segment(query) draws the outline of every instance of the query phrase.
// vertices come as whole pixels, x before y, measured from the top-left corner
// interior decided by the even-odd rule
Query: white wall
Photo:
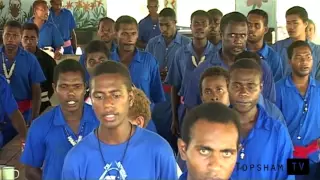
[[[189,27],[190,25],[190,17],[193,12],[197,10],[204,10],[206,11],[215,8],[219,9],[224,14],[231,12],[235,10],[235,0],[178,0],[177,3],[177,24],[180,26],[185,26]]]
[[[147,0],[107,0],[107,11],[108,17],[109,17],[115,20],[121,16],[124,15],[129,15],[135,18],[138,22],[142,19],[148,15],[147,2]],[[164,0],[159,0],[159,13],[164,6]]]

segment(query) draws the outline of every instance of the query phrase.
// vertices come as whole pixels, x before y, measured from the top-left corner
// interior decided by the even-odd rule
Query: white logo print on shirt
[[[127,175],[124,168],[121,163],[121,162],[113,162],[108,164],[103,168],[105,169],[103,173],[100,177],[99,180],[126,180]],[[118,179],[117,177],[118,175]],[[110,175],[111,174],[113,175]]]

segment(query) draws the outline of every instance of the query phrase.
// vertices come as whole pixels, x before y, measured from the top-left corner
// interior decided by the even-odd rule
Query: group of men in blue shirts
[[[99,22],[98,35],[101,40],[90,42],[79,62],[67,60],[56,66],[53,78],[53,88],[61,104],[34,120],[29,131],[21,161],[26,165],[26,174],[29,179],[163,179],[178,179],[175,155],[182,159],[180,166],[184,172],[179,179],[316,179],[319,162],[319,129],[317,97],[319,86],[316,76],[318,68],[318,46],[306,40],[305,29],[307,25],[308,15],[304,8],[296,6],[286,11],[287,25],[290,38],[277,42],[271,47],[263,41],[264,34],[268,31],[268,14],[261,10],[251,10],[246,18],[242,13],[234,12],[224,15],[217,9],[207,12],[200,10],[194,12],[191,16],[192,41],[176,31],[176,16],[174,10],[166,8],[159,13],[158,22],[161,34],[149,40],[144,51],[137,49],[136,44],[140,35],[137,20],[129,16],[122,16],[115,22],[109,18],[104,18]],[[31,61],[35,64],[30,68],[42,69],[33,55],[19,47],[19,27],[13,23],[5,26],[3,55],[9,60],[3,60],[3,64],[20,62],[16,66],[30,67]],[[128,117],[128,112],[134,100],[132,87],[141,89],[151,101],[152,119],[149,124],[155,124],[156,129],[146,128],[157,132],[167,140],[171,146],[156,134],[132,125]],[[4,78],[11,86],[15,95],[14,83],[27,82],[24,78],[28,77],[29,85],[32,92],[27,99],[35,92],[41,92],[39,83],[45,80],[43,73],[34,69],[29,72],[24,69],[20,73],[29,73],[24,76],[19,75],[16,70],[11,79],[10,72],[3,69]],[[311,168],[309,177],[287,175],[287,158],[310,158]],[[12,115],[17,109],[15,105],[5,111],[11,119],[20,122],[18,115]],[[28,56],[31,60],[24,62],[15,60],[20,56]],[[219,24],[220,41],[217,35],[217,24]],[[92,106],[85,103],[88,98]],[[14,128],[23,127],[23,123]],[[22,135],[25,128],[20,128]],[[15,97],[19,105],[20,99]],[[25,111],[19,110],[26,116]]]

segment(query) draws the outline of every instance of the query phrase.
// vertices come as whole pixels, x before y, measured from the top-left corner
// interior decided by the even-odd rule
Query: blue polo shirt
[[[309,82],[308,88],[305,96],[301,96],[299,91],[293,82],[291,75],[281,80],[276,83],[277,97],[277,105],[282,112],[284,116],[287,123],[288,129],[293,142],[294,146],[306,146],[320,137],[320,133],[319,129],[320,125],[320,103],[320,82],[316,81],[314,78],[310,77]],[[300,139],[297,138],[300,137]]]
[[[154,57],[148,52],[137,50],[136,50],[133,58],[130,64],[128,69],[129,69],[132,80],[132,81],[136,87],[142,90],[143,90],[146,95],[150,100],[153,103],[157,103],[162,102],[166,100],[164,94],[161,81],[160,74],[158,66],[158,63]],[[120,62],[120,58],[118,54],[117,50],[116,50],[111,53],[111,59]]]
[[[12,94],[11,88],[9,84],[7,82],[4,76],[0,75],[0,123],[0,128],[3,128],[1,133],[1,130],[0,133],[0,148],[2,148],[5,144],[6,143],[11,140],[11,134],[12,134],[16,135],[16,131],[13,129],[11,125],[9,127],[4,124],[11,124],[9,117],[14,112],[18,110],[18,106]],[[5,130],[8,130],[12,132],[8,134]]]
[[[192,108],[197,105],[201,103],[199,85],[201,76],[204,71],[209,68],[214,66],[218,66],[227,69],[229,68],[223,61],[220,54],[220,51],[217,51],[212,59],[201,64],[192,72],[189,73],[190,75],[189,81],[185,84],[185,91],[183,95],[184,97],[184,103],[187,108]],[[271,102],[275,102],[276,97],[275,90],[275,85],[270,67],[269,66],[266,61],[261,61],[261,63],[263,74],[263,87],[262,94],[265,99],[269,99]]]
[[[196,67],[193,63],[192,60],[192,56],[197,57],[197,55],[194,50],[193,46],[191,41],[189,44],[180,48],[176,51],[174,60],[171,63],[165,82],[177,88],[181,97],[184,93],[184,84],[191,79],[191,74]],[[199,66],[209,61],[214,59],[215,55],[213,45],[208,41],[204,51],[203,56],[205,56],[205,61],[199,65]]]
[[[275,51],[266,43],[264,43],[262,48],[257,52],[260,56],[262,61],[263,60],[266,61],[268,65],[269,65],[271,69],[273,74],[274,80],[276,82],[282,78],[284,74],[283,63],[282,65],[282,60],[279,54]]]
[[[283,64],[285,74],[284,72],[284,75],[290,75],[290,74],[292,71],[292,69],[290,65],[289,66],[289,61],[287,53],[287,49],[292,43],[293,42],[291,38],[288,38],[277,42],[271,46],[274,50],[280,54]],[[319,66],[320,58],[320,46],[315,44],[312,42],[308,40],[307,41],[310,46],[312,50],[313,62],[313,68],[311,74],[312,77],[315,77],[316,75],[317,70]]]
[[[17,102],[28,100],[32,101],[32,84],[39,84],[46,80],[40,65],[38,61],[34,55],[30,53],[19,47],[15,59],[16,66],[10,79],[10,85],[14,96]],[[13,64],[13,61],[9,61],[5,55],[3,46],[0,50],[0,61],[1,65],[5,60],[5,62],[7,69],[10,69]],[[24,118],[28,121],[31,117],[31,111],[27,111],[23,113]],[[0,68],[0,74],[4,75],[3,68]],[[3,54],[5,59],[3,60],[1,54]]]
[[[191,39],[177,32],[174,39],[173,40],[169,45],[166,45],[165,38],[161,35],[159,35],[149,40],[149,41],[146,47],[145,51],[150,52],[155,57],[159,64],[159,68],[160,70],[166,68],[164,67],[169,67],[173,60],[176,52],[179,48],[191,42]]]
[[[187,180],[188,174],[188,172],[184,172],[179,178],[179,180]],[[228,179],[231,180],[233,179]]]
[[[173,180],[177,179],[177,166],[174,155],[168,143],[158,135],[147,130],[137,127],[129,142],[128,141],[121,144],[113,145],[106,144],[98,140],[94,131],[90,134],[82,141],[78,145],[71,149],[65,159],[63,167],[61,180],[82,179],[112,179],[116,176],[120,177],[120,179],[150,179]],[[100,150],[99,147],[99,142],[100,144]]]
[[[287,129],[279,120],[276,120],[267,115],[263,108],[258,105],[258,115],[257,120],[254,126],[246,138],[242,139],[241,142],[243,149],[240,149],[238,158],[236,166],[232,175],[232,178],[236,179],[251,180],[267,180],[290,179],[294,180],[295,177],[287,174],[287,158],[293,158],[293,148],[291,139]],[[241,157],[241,153],[245,153],[243,159]]]
[[[147,16],[139,22],[139,35],[138,39],[145,43],[149,43],[147,42],[152,38],[161,34],[160,28],[159,26],[159,22],[153,22],[151,16],[149,15]]]
[[[57,17],[56,15],[52,8],[50,8],[50,13],[48,18],[48,22],[49,21],[55,25],[59,31],[64,41],[67,41],[72,39],[72,35],[71,33],[76,27],[76,23],[74,18],[70,10],[63,8],[60,11],[60,13]],[[64,54],[73,54],[73,50],[72,46],[68,46],[70,47],[64,47]]]
[[[47,47],[51,47],[55,49],[62,47],[64,44],[64,42],[60,33],[56,26],[56,25],[49,21],[46,21],[41,27],[39,30],[39,34],[38,47],[41,48]],[[35,18],[31,18],[28,22],[31,23],[35,22],[32,20]]]
[[[78,138],[73,132],[70,127],[65,120],[60,105],[47,112],[35,120],[32,124],[28,132],[25,148],[22,154],[21,159],[21,163],[35,168],[42,168],[43,173],[41,179],[46,180],[61,179],[61,172],[65,157],[70,149],[73,147],[67,138],[68,136],[67,134],[71,135],[74,140]],[[80,134],[84,137],[86,136],[99,126],[99,122],[95,115],[94,111],[90,105],[85,104],[83,108],[83,115],[81,119],[78,134]]]
[[[85,70],[85,76],[86,82],[88,82],[90,78],[90,76],[87,70],[86,66],[85,62],[86,64],[86,56],[84,52],[80,57],[79,60],[79,62]],[[112,42],[111,49],[110,48],[110,53],[116,50],[117,46],[118,45],[114,42]],[[110,57],[109,57],[110,59],[112,58]]]
[[[18,110],[18,106],[14,97],[12,93],[10,85],[7,82],[4,76],[0,75],[0,85],[1,83],[0,90],[0,123],[5,121],[6,119],[5,117],[10,115],[17,110]]]

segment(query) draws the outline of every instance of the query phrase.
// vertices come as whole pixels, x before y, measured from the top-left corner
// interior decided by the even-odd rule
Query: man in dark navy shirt
[[[240,134],[240,120],[238,115],[235,111],[220,103],[206,103],[200,105],[189,111],[184,119],[182,127],[182,139],[179,139],[178,144],[180,154],[187,164],[188,172],[186,172],[180,176],[180,180],[218,179],[228,180],[229,179],[235,166],[237,158],[237,152],[239,148]]]

